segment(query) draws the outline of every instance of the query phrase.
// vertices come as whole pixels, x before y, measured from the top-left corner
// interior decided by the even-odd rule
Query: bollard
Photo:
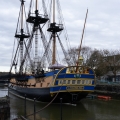
[[[60,103],[61,113],[61,117],[60,115],[61,119],[62,120],[62,98],[60,98]]]
[[[36,104],[35,106],[36,99],[34,97],[34,120],[36,119],[36,112],[35,114],[36,110]]]

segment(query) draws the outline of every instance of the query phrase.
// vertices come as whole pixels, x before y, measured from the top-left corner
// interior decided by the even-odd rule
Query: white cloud
[[[120,38],[120,6],[120,1],[118,0],[59,0],[61,4],[62,11],[66,26],[71,46],[78,46],[80,42],[83,27],[84,23],[85,16],[87,9],[87,7],[89,11],[87,20],[85,33],[84,38],[83,45],[87,45],[93,48],[104,49],[116,49],[120,48],[120,42],[119,44]],[[9,66],[11,62],[12,46],[13,46],[15,30],[16,30],[17,20],[18,15],[20,6],[20,1],[18,0],[2,0],[0,6],[0,46],[1,50],[0,51],[0,70],[4,71]],[[28,9],[30,0],[26,0],[25,4],[26,8],[27,13]]]

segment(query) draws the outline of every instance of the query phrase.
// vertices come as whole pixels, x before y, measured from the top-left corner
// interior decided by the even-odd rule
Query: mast
[[[79,65],[79,61],[80,55],[82,44],[84,33],[86,23],[88,11],[88,8],[87,10],[85,20],[83,30],[82,34],[81,41],[78,53],[77,66]],[[76,67],[76,73],[78,68],[79,67]]]
[[[53,0],[53,24],[55,21],[55,0]]]
[[[21,2],[20,10],[18,20],[17,26],[16,30],[15,37],[16,38],[18,43],[16,53],[15,51],[15,56],[14,56],[10,70],[10,73],[12,71],[12,67],[15,66],[15,74],[17,72],[18,58],[19,54],[20,56],[19,65],[22,63],[23,59],[24,50],[25,46],[24,48],[25,39],[29,38],[30,37],[28,27],[25,21],[25,25],[24,23],[24,19],[26,19],[25,16],[26,18],[25,13],[25,8],[24,3],[25,1],[24,0],[20,0]],[[23,68],[22,68],[20,69],[19,70],[19,74],[23,74]],[[20,55],[19,53],[20,51]]]
[[[23,9],[24,1],[22,0],[21,3],[21,35],[23,35]],[[23,39],[25,38],[21,37],[20,40],[20,52],[21,50],[20,57],[20,62],[22,62],[23,58]],[[21,72],[23,71],[22,69]]]
[[[38,0],[36,0],[36,8],[34,9],[38,10]]]
[[[49,28],[46,30],[49,32],[51,32],[51,36],[53,41],[53,45],[51,46],[53,46],[52,57],[52,64],[55,64],[56,60],[56,36],[58,36],[57,33],[62,31],[63,29],[63,25],[61,24],[57,24],[55,18],[55,2],[56,4],[55,0],[52,0],[53,6],[53,14],[52,12],[53,16],[53,22],[51,23],[50,24]]]
[[[53,36],[53,51],[52,60],[52,64],[55,64],[56,60],[56,33],[54,31]],[[53,0],[53,23],[55,23],[55,0]]]
[[[44,35],[42,31],[42,29],[40,25],[43,24],[44,24],[49,20],[47,15],[45,14],[47,13],[43,14],[45,15],[39,14],[38,5],[38,0],[35,0],[35,5],[34,3],[35,7],[34,6],[35,10],[33,14],[31,11],[31,7],[33,3],[31,0],[30,7],[30,8],[27,20],[25,20],[29,23],[33,24],[33,28],[31,34],[31,39],[30,37],[27,47],[28,51],[29,50],[34,38],[35,38],[34,42],[35,44],[34,48],[35,47],[34,65],[34,71],[32,72],[37,73],[38,69],[38,61],[39,63],[38,58],[38,34],[40,33],[38,33],[40,30],[41,38],[44,39]],[[27,50],[26,53],[24,54],[24,58],[23,65],[26,58],[27,54]],[[22,64],[21,67],[23,66]],[[47,11],[43,11],[45,12]]]
[[[35,37],[35,59],[34,64],[35,62],[35,71],[36,73],[38,62],[38,25],[36,25],[35,28],[36,28]],[[35,11],[36,19],[38,16],[38,0],[36,0]]]

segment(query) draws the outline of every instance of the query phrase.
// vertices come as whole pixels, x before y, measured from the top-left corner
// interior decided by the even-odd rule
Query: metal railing
[[[120,87],[120,81],[116,81],[114,82],[107,80],[96,80],[96,85],[119,85]]]

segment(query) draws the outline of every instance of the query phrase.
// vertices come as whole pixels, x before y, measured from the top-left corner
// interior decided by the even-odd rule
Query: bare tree
[[[87,66],[90,66],[93,70],[94,68],[94,70],[96,74],[96,76],[100,76],[105,74],[106,73],[106,69],[104,64],[102,51],[101,50],[93,49],[95,50],[91,51],[91,56],[90,57],[86,62]]]
[[[106,65],[108,71],[111,72],[111,75],[112,73],[116,82],[116,76],[117,74],[120,70],[120,50],[113,50],[107,51],[109,50],[103,50],[104,62]]]
[[[76,47],[72,48],[68,51],[68,53],[70,57],[70,61],[72,65],[76,65],[76,64],[78,57],[78,52],[79,54],[78,50],[80,50]],[[86,66],[86,61],[90,58],[92,49],[90,47],[86,46],[82,47],[80,55],[81,56],[83,57],[83,62]],[[65,62],[65,59],[64,60]]]
[[[120,50],[109,50],[105,49],[101,50],[95,49],[94,50],[87,46],[83,46],[85,47],[82,47],[80,54],[83,58],[84,65],[91,67],[95,72],[97,77],[102,76],[106,74],[111,71],[111,72],[114,77],[116,82],[116,76],[117,74],[120,70]],[[71,48],[68,52],[69,56],[70,56],[70,60],[72,64],[70,65],[76,65],[76,64],[78,57],[78,47]]]
[[[89,60],[92,52],[92,49],[90,47],[86,46],[84,46],[83,48],[82,46],[81,55],[83,58],[85,66],[86,65],[88,60]]]

